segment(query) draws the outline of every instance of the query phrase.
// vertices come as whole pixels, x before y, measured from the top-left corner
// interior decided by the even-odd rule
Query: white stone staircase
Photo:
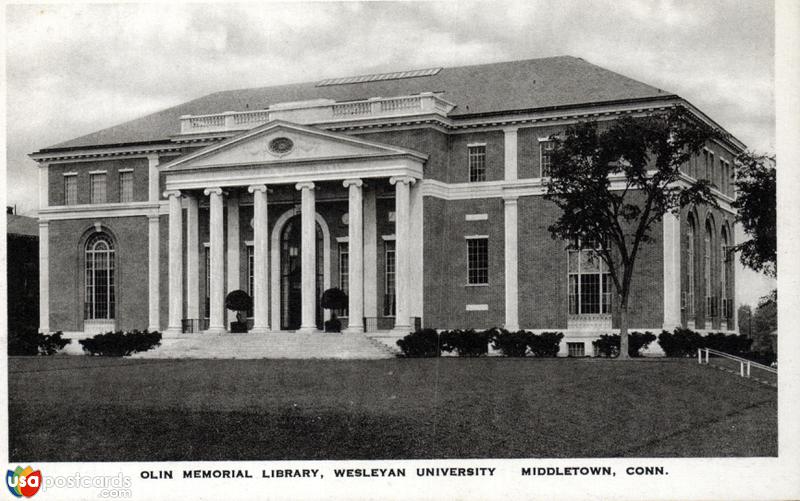
[[[202,333],[186,334],[176,338],[163,338],[160,346],[152,350],[132,355],[132,358],[246,359],[375,359],[392,358],[399,351],[389,343],[364,334],[326,333],[322,332],[306,333],[281,331],[262,334],[243,333],[209,334]]]

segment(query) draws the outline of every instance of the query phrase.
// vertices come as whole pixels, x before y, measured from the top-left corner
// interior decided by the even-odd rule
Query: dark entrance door
[[[301,229],[301,215],[296,215],[287,221],[281,236],[281,330],[298,330],[301,325],[301,269],[302,256]],[[316,228],[316,323],[318,328],[322,328],[323,316],[319,301],[322,292],[323,246],[321,229],[317,223]]]

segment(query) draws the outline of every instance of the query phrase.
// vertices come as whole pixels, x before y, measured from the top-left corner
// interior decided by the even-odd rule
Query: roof
[[[23,235],[39,237],[38,219],[29,217],[12,214],[7,214],[7,234]]]
[[[664,98],[672,94],[571,56],[545,58],[448,68],[437,72],[423,71],[422,76],[319,86],[320,81],[218,92],[127,122],[46,148],[41,151],[162,141],[180,132],[180,116],[263,109],[273,104],[323,98],[344,101],[417,94],[423,92],[441,92],[443,98],[457,105],[449,115],[455,117],[519,110],[527,110],[595,103]]]

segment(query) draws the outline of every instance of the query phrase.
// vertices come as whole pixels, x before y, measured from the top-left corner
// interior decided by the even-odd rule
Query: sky
[[[512,2],[352,2],[230,4],[226,3],[197,4],[11,5],[6,6],[7,146],[7,197],[20,214],[35,215],[38,204],[35,164],[26,155],[45,147],[217,91],[387,71],[472,64],[561,55],[571,55],[679,95],[693,103],[755,151],[773,153],[775,148],[774,63],[774,14],[772,2],[766,0],[674,1],[565,0]],[[745,295],[763,294],[772,284],[753,274],[739,274]]]

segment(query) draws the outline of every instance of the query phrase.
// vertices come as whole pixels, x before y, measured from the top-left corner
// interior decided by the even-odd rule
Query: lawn
[[[777,452],[777,390],[689,360],[612,361],[597,359],[529,359],[488,358],[470,359],[403,359],[363,361],[281,360],[141,360],[57,356],[9,359],[10,420],[10,455],[12,461],[71,461],[355,459],[415,458],[775,456]]]

